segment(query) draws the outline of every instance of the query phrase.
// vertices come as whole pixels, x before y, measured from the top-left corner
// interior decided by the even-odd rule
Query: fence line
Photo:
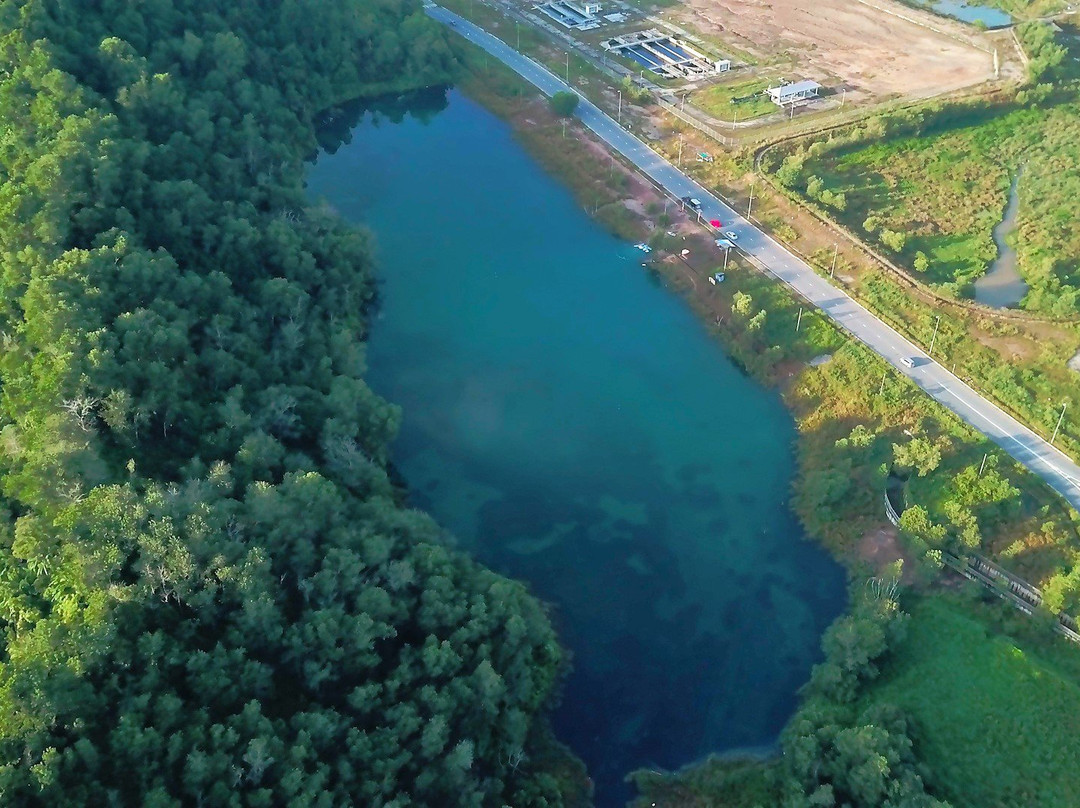
[[[949,552],[941,552],[941,558],[943,563],[968,579],[980,584],[1030,617],[1045,603],[1042,592],[1032,584],[1008,571],[981,555],[974,553],[961,557]],[[1056,615],[1055,630],[1073,642],[1080,645],[1080,627],[1072,616],[1063,612]],[[893,525],[899,527],[899,518],[886,490],[884,496],[886,516]]]
[[[717,141],[722,145],[727,146],[737,145],[737,141],[720,133],[716,129],[688,114],[674,103],[656,94],[653,100],[673,115]]]

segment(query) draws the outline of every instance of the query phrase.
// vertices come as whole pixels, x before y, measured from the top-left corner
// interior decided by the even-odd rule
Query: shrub
[[[883,229],[879,235],[880,240],[886,247],[899,254],[905,246],[907,237],[904,233],[888,229]]]
[[[821,201],[825,205],[841,212],[846,210],[847,204],[846,194],[842,192],[834,192],[830,190],[824,190],[821,195]]]
[[[580,99],[576,93],[567,91],[562,91],[554,94],[549,101],[552,111],[557,115],[561,117],[568,117],[572,115],[576,109]]]

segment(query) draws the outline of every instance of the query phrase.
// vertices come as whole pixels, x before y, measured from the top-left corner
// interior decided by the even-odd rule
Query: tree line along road
[[[922,390],[1002,448],[1024,466],[1044,480],[1074,507],[1080,511],[1080,467],[1046,440],[989,401],[936,362],[925,356],[924,352],[817,273],[810,266],[682,172],[582,96],[575,113],[585,126],[675,198],[694,197],[700,201],[703,219],[720,219],[739,236],[738,247],[744,254],[827,315],[834,322],[879,355],[897,371],[911,379]],[[472,23],[442,7],[428,4],[425,11],[434,19],[453,28],[458,34],[506,64],[547,96],[574,89],[541,65]],[[904,360],[913,360],[914,367],[904,364]]]

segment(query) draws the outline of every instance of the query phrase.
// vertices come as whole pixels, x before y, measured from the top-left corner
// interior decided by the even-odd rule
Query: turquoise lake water
[[[632,794],[622,777],[638,766],[676,768],[712,752],[771,745],[796,704],[796,694],[817,657],[821,632],[844,607],[844,575],[822,550],[807,541],[788,507],[794,427],[778,396],[744,376],[680,299],[640,265],[640,253],[604,232],[518,145],[507,125],[453,90],[419,115],[364,113],[349,142],[320,157],[308,175],[312,197],[327,199],[345,218],[370,226],[378,241],[381,301],[370,339],[370,382],[376,391],[404,408],[404,424],[392,458],[411,488],[412,503],[432,513],[478,559],[505,574],[522,579],[546,602],[574,664],[553,722],[558,733],[588,764],[600,806],[619,805]]]
[[[940,14],[953,17],[968,23],[982,23],[989,28],[998,28],[1008,26],[1013,22],[1009,14],[995,7],[976,4],[970,4],[961,0],[933,0],[929,4],[932,9]]]

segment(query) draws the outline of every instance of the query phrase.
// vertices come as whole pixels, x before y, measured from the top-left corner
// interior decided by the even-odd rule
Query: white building
[[[822,87],[819,83],[809,80],[785,84],[775,88],[771,87],[766,90],[772,101],[779,106],[784,106],[798,103],[812,97],[817,97]]]

